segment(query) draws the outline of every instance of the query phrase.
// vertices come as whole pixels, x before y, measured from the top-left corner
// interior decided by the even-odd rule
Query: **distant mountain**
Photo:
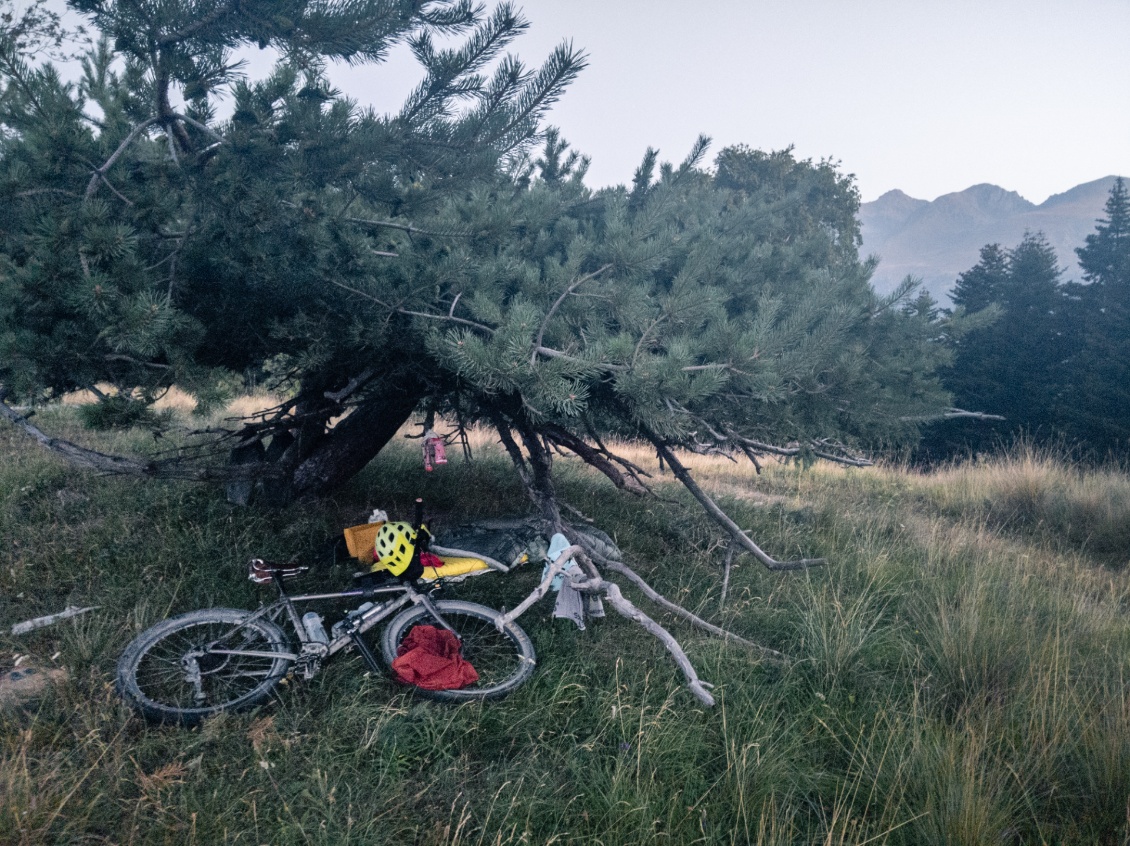
[[[1100,218],[1115,177],[1111,176],[1078,186],[1036,205],[1015,193],[991,184],[982,184],[929,201],[912,198],[896,189],[860,207],[863,240],[862,255],[877,255],[881,261],[872,281],[881,294],[890,291],[909,274],[924,280],[924,287],[945,304],[958,276],[978,263],[981,246],[995,242],[1008,250],[1018,245],[1026,231],[1041,231],[1057,253],[1065,279],[1080,279],[1074,248],[1083,246],[1086,236],[1094,232],[1096,220]]]

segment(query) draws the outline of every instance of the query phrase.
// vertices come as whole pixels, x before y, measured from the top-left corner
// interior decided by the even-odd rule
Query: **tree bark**
[[[284,453],[281,463],[296,462],[284,483],[281,492],[287,500],[316,498],[335,490],[363,469],[384,447],[413,413],[424,393],[422,386],[412,384],[391,387],[381,392],[380,396],[363,402],[318,440],[310,450],[297,459]]]

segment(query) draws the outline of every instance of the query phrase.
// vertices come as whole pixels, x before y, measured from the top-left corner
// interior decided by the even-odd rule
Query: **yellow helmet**
[[[412,560],[418,535],[409,522],[385,522],[378,531],[374,543],[376,561],[372,570],[386,570],[394,575],[399,576],[407,569]]]

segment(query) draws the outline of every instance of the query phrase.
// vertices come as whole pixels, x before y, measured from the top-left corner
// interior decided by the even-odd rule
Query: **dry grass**
[[[268,394],[240,395],[231,402],[217,415],[225,417],[248,417],[279,404],[279,398]],[[153,405],[156,411],[171,411],[181,417],[189,417],[194,411],[198,402],[193,395],[173,385]],[[68,393],[61,398],[61,404],[70,407],[92,404],[98,400],[92,391],[87,390]],[[105,393],[112,394],[114,389],[107,384],[97,386]]]

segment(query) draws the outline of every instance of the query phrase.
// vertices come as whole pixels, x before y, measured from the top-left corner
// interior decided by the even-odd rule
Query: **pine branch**
[[[531,354],[531,366],[536,362],[538,350],[542,348],[542,343],[546,329],[554,313],[570,294],[583,283],[594,279],[613,266],[613,263],[607,263],[595,271],[577,279],[562,293],[549,309],[539,329],[534,345],[534,350]]]
[[[104,453],[76,444],[68,440],[49,436],[32,423],[26,415],[21,415],[5,401],[10,392],[7,388],[0,388],[0,414],[46,450],[62,457],[73,465],[93,470],[103,474],[203,482],[223,482],[256,480],[271,476],[268,469],[258,465],[216,467],[187,465],[181,460],[146,460]]]
[[[185,41],[197,32],[214,24],[226,15],[238,10],[241,0],[229,0],[229,2],[216,7],[213,12],[198,19],[181,30],[165,35],[157,40],[157,47],[164,47]]]
[[[618,488],[640,496],[650,494],[651,490],[641,483],[634,473],[623,474],[610,460],[607,455],[594,448],[567,430],[555,424],[542,424],[539,428],[551,442],[569,449],[584,461],[607,477]]]
[[[94,171],[89,182],[83,200],[88,200],[94,193],[99,183],[110,169],[134,141],[151,126],[161,122],[160,117],[152,117],[135,126],[105,163]]]

